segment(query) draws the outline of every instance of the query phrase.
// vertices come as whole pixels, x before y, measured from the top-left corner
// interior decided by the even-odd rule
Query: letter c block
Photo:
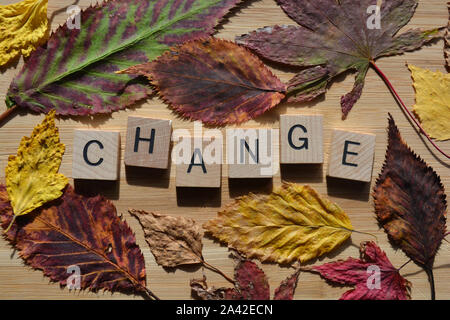
[[[82,130],[75,130],[74,136],[73,151],[72,174],[73,179],[111,180],[119,180],[119,165],[120,133],[116,131]]]

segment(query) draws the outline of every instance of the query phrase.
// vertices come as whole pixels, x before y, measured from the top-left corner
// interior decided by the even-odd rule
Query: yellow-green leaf
[[[352,224],[344,211],[336,204],[323,197],[310,187],[287,183],[268,195],[256,195],[252,194],[239,198],[218,214],[217,218],[206,223],[203,227],[215,237],[248,256],[250,258],[257,258],[263,261],[277,262],[281,264],[288,263],[298,260],[304,262],[320,256],[333,250],[350,237],[353,230]]]
[[[40,207],[46,203],[60,197],[64,188],[68,184],[68,179],[62,174],[58,173],[65,147],[60,141],[58,129],[55,125],[55,112],[51,111],[46,117],[43,122],[35,127],[32,133],[31,137],[23,137],[16,156],[10,156],[8,160],[8,164],[6,168],[6,186],[13,210],[15,216],[20,216],[28,213]]]
[[[424,128],[432,138],[441,141],[450,139],[450,74],[444,74],[439,71],[435,72],[417,67],[413,65],[409,65],[414,83],[413,83],[416,93],[416,103],[413,108],[414,112],[418,117]]]
[[[47,8],[48,0],[24,0],[18,3],[7,5],[0,5],[0,66],[6,64],[21,54],[26,57],[34,50],[48,39],[49,33],[49,28],[47,16]]]

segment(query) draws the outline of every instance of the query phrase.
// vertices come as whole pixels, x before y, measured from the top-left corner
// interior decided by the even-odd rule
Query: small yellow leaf
[[[55,125],[55,111],[51,111],[46,117],[43,122],[34,128],[31,137],[23,137],[18,150],[17,156],[10,156],[8,160],[8,164],[6,168],[6,186],[13,210],[15,216],[20,216],[28,213],[50,201],[58,198],[62,195],[62,191],[69,181],[64,175],[58,172],[65,149],[65,145],[60,142],[58,129]]]
[[[424,128],[432,138],[441,141],[450,139],[450,75],[439,72],[434,72],[411,65],[409,67],[414,83],[413,83],[416,93],[416,103],[413,108],[414,112],[418,117]]]
[[[217,218],[206,223],[203,227],[211,234],[223,242],[252,258],[257,258],[263,261],[277,262],[283,264],[298,260],[305,262],[329,252],[341,244],[352,235],[353,228],[347,215],[340,207],[320,195],[312,187],[295,184],[287,183],[268,195],[256,195],[252,194],[240,198],[219,213]]]
[[[26,57],[34,50],[48,39],[49,33],[49,28],[47,16],[47,8],[48,0],[24,0],[18,3],[7,5],[0,5],[0,66],[4,65],[12,60],[21,54]]]

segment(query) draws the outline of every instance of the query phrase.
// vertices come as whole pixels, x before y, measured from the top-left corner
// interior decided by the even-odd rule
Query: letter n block
[[[331,144],[328,171],[328,176],[333,177],[359,181],[366,182],[370,182],[371,180],[374,157],[375,141],[375,135],[334,129],[333,138]]]
[[[184,159],[183,163],[176,163],[176,187],[195,187],[216,188],[220,188],[221,184],[221,177],[222,155],[223,143],[221,138],[217,137],[211,140],[209,139],[183,137],[183,146],[190,146],[190,148],[187,147],[183,152],[188,152],[187,156]]]
[[[280,163],[285,164],[298,164],[302,163],[309,164],[319,164],[323,163],[323,115],[280,115]]]
[[[75,130],[73,148],[72,177],[75,179],[112,180],[119,180],[119,163],[120,141],[120,133],[116,131],[82,130]]]
[[[130,116],[128,118],[127,135],[124,161],[126,166],[133,166],[153,168],[167,169],[168,167],[170,142],[171,140],[171,120],[156,119],[141,117],[136,117]]]

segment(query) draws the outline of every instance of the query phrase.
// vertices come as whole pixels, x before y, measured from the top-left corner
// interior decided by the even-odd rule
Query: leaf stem
[[[0,115],[0,127],[1,127],[3,123],[14,111],[18,109],[18,106],[16,105],[11,106],[13,107],[7,108],[7,109],[4,113]]]
[[[15,215],[14,214],[13,218],[8,226],[4,231],[5,234],[9,231],[15,220],[17,216]]]
[[[234,285],[235,283],[236,282],[220,270],[217,268],[211,265],[202,259],[201,261],[204,266],[209,269],[221,275],[228,281]]]
[[[369,235],[375,238],[376,240],[377,242],[378,240],[377,236],[371,233],[354,230],[351,230],[351,232],[358,233],[360,234]]]
[[[150,289],[144,286],[141,287],[144,289],[145,294],[149,296],[149,297],[154,299],[155,300],[160,300],[160,298],[155,295]]]
[[[431,288],[431,300],[435,300],[436,299],[435,288],[435,284],[433,272],[432,268],[424,267],[426,273],[427,273]]]
[[[412,261],[412,259],[410,259],[396,270],[399,272],[403,267],[404,267]]]
[[[421,125],[412,114],[406,106],[402,99],[400,97],[395,89],[392,84],[387,77],[378,67],[375,63],[375,61],[371,60],[370,62],[372,66],[377,72],[383,80],[390,90],[392,94],[393,94],[397,101],[408,116],[415,124],[420,130],[421,133],[425,135],[427,139],[434,147],[437,151],[438,151],[448,159],[450,159],[450,155],[447,154],[437,146]]]

